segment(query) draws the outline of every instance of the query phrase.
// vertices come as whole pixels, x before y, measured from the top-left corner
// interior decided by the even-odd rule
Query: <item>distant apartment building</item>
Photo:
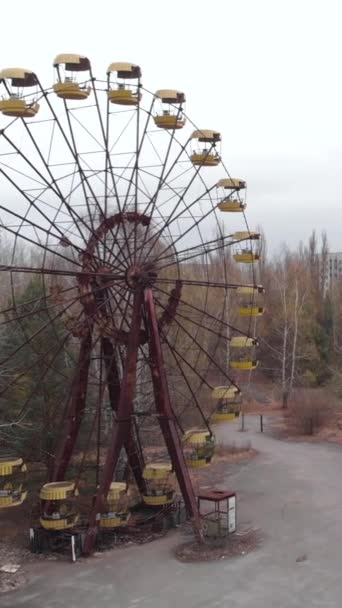
[[[322,268],[322,273],[324,277],[324,290],[325,292],[332,287],[333,283],[338,279],[342,279],[342,252],[334,252],[327,255],[326,266],[323,272]]]

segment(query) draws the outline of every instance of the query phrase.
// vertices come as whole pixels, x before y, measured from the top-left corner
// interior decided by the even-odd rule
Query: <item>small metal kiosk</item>
[[[237,524],[236,507],[236,493],[229,490],[221,490],[215,489],[213,490],[200,492],[197,497],[199,513],[203,519],[203,527],[204,535],[211,538],[223,538],[236,531]]]

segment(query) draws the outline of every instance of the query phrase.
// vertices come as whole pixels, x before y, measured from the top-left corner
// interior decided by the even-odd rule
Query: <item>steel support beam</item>
[[[134,299],[131,326],[128,338],[127,351],[123,374],[122,382],[117,410],[117,415],[113,423],[110,443],[107,451],[102,478],[89,517],[89,525],[86,536],[83,549],[85,554],[90,554],[94,547],[97,531],[97,514],[101,512],[111,483],[113,479],[115,470],[120,453],[123,447],[129,443],[131,431],[133,409],[133,405],[136,389],[136,375],[142,313],[143,293],[141,290],[137,290],[134,295]]]
[[[72,388],[63,429],[63,433],[58,446],[51,473],[50,481],[56,481],[63,480],[75,447],[86,404],[86,400],[88,383],[88,377],[91,358],[92,346],[92,335],[93,325],[91,325],[86,336],[82,338],[79,351],[78,362],[77,369],[72,382]]]
[[[172,409],[164,363],[158,323],[152,289],[148,287],[144,293],[144,301],[149,339],[150,363],[156,408],[159,415],[159,422],[164,438],[185,504],[188,513],[191,519],[195,534],[199,541],[203,541],[203,536],[196,498],[186,464],[177,428],[176,420]]]
[[[109,338],[102,338],[102,349],[105,367],[109,398],[112,410],[117,413],[120,396],[120,380],[116,353],[115,352],[115,347]],[[140,448],[137,444],[138,438],[134,436],[133,428],[131,425],[130,433],[127,441],[124,445],[129,465],[132,471],[139,490],[142,494],[145,489],[145,482],[143,476],[144,462]]]

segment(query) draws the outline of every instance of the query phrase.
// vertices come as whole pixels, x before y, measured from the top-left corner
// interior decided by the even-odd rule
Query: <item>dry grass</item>
[[[174,554],[178,560],[185,563],[229,559],[246,555],[260,547],[262,540],[262,535],[260,530],[250,528],[245,530],[241,529],[225,538],[218,541],[208,541],[201,545],[194,541],[181,544],[175,549]]]
[[[218,442],[215,447],[215,454],[214,459],[218,461],[223,460],[230,460],[232,456],[247,454],[251,451],[251,441],[247,440],[243,441],[239,441],[238,443],[234,442],[228,443]]]
[[[324,389],[297,389],[293,395],[288,408],[286,415],[288,430],[295,434],[302,435],[314,435],[324,427],[333,422],[336,416],[338,405],[337,400]]]

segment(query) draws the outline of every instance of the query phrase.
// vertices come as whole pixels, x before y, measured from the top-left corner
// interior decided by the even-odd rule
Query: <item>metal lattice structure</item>
[[[95,450],[96,477],[92,491],[95,497],[89,504],[84,552],[89,553],[94,545],[99,518],[118,473],[120,458],[127,464],[142,495],[146,495],[145,448],[145,422],[160,430],[185,503],[197,534],[201,537],[201,525],[188,467],[192,462],[188,447],[199,454],[197,462],[209,463],[213,439],[209,417],[225,411],[209,405],[212,391],[216,400],[233,400],[239,392],[238,373],[256,368],[256,360],[249,354],[256,345],[255,320],[263,311],[256,299],[263,289],[258,285],[256,263],[259,258],[258,234],[250,232],[245,215],[246,182],[231,178],[222,161],[219,132],[198,129],[185,113],[185,93],[163,89],[152,95],[142,84],[140,67],[129,63],[112,63],[103,81],[94,76],[89,59],[76,55],[60,55],[54,60],[55,84],[45,89],[35,73],[14,67],[0,73],[2,92],[0,127],[1,234],[6,236],[7,257],[0,269],[7,279],[11,296],[2,305],[1,329],[14,328],[15,344],[8,335],[2,361],[1,404],[16,387],[20,405],[11,422],[28,424],[38,402],[53,404],[55,434],[50,454],[48,482],[55,483],[77,478],[68,491],[74,494],[91,449]],[[58,396],[42,394],[53,378]],[[192,412],[197,425],[196,432],[186,427]],[[49,503],[58,494],[48,488],[43,494]],[[79,440],[86,420],[85,440]]]

